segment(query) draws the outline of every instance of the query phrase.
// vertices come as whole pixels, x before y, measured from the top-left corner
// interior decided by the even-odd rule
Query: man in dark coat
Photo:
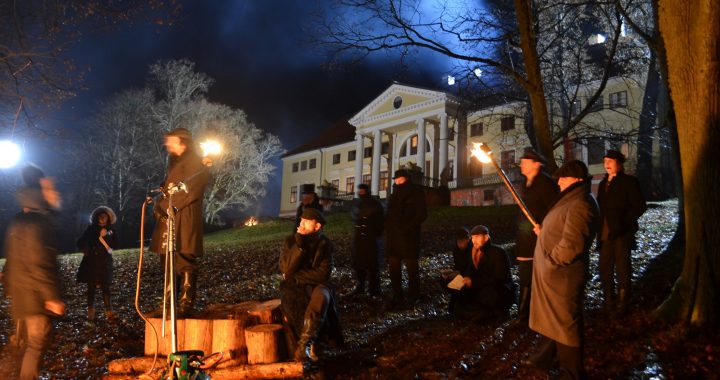
[[[541,223],[551,204],[559,192],[557,185],[543,169],[545,162],[544,158],[533,150],[529,150],[520,158],[520,172],[526,179],[521,188],[522,200],[537,223]],[[522,323],[526,324],[528,320],[532,280],[533,255],[537,236],[533,231],[534,225],[521,212],[519,216],[515,252],[518,263],[519,292],[518,307],[518,320]]]
[[[470,232],[472,240],[472,249],[471,260],[463,273],[463,286],[460,290],[457,299],[451,312],[462,318],[480,320],[492,318],[503,319],[507,318],[509,308],[514,302],[515,287],[510,272],[510,260],[506,252],[502,248],[491,243],[491,238],[488,228],[482,225],[477,225]]]
[[[561,192],[546,215],[541,225],[534,227],[538,237],[534,254],[531,302],[529,324],[531,329],[541,334],[543,338],[536,353],[522,363],[548,369],[552,365],[554,358],[558,359],[559,365],[563,371],[562,378],[573,379],[582,379],[586,377],[583,365],[583,321],[582,316],[589,250],[599,225],[599,212],[597,204],[591,192],[587,166],[582,161],[574,160],[566,163],[555,173]]]
[[[4,270],[4,281],[7,293],[11,300],[11,310],[13,318],[26,328],[27,340],[20,371],[20,379],[37,379],[43,352],[47,347],[52,329],[51,316],[64,315],[65,305],[60,296],[60,284],[58,276],[56,232],[52,219],[52,208],[59,208],[60,199],[51,180],[45,177],[39,169],[30,165],[22,170],[25,186],[18,191],[17,198],[22,210],[16,215],[8,228],[5,241],[6,263]]]
[[[300,205],[297,207],[296,212],[295,224],[294,226],[293,233],[295,233],[300,223],[301,216],[304,210],[308,208],[313,208],[317,210],[322,212],[323,208],[319,201],[319,197],[315,191],[315,186],[312,184],[302,184]]]
[[[418,262],[420,249],[421,225],[427,216],[427,210],[424,192],[420,187],[412,183],[409,171],[405,169],[395,171],[393,192],[389,199],[385,223],[386,241],[385,255],[388,263],[393,295],[391,302],[392,306],[400,306],[403,302],[402,275],[401,265],[404,260],[408,276],[408,290],[409,302],[414,303],[419,297],[419,267]]]
[[[162,186],[165,191],[163,196],[155,204],[153,212],[158,221],[154,230],[150,247],[151,251],[161,254],[164,265],[165,261],[167,234],[167,213],[170,195],[166,194],[181,182],[185,185],[183,189],[175,192],[171,196],[175,223],[176,245],[176,253],[174,257],[175,269],[175,274],[180,277],[180,286],[178,300],[179,305],[178,314],[182,316],[187,316],[192,312],[195,301],[197,286],[197,258],[203,256],[203,199],[206,186],[210,179],[210,173],[202,158],[196,153],[191,134],[186,128],[178,128],[166,133],[165,138],[165,146],[169,155],[167,174]]]
[[[286,238],[280,256],[279,265],[283,279],[280,286],[281,308],[295,334],[299,336],[298,345],[294,355],[295,359],[307,363],[316,363],[321,359],[317,341],[324,338],[337,345],[342,345],[343,341],[339,317],[335,304],[334,292],[329,282],[333,267],[333,245],[321,230],[326,222],[321,212],[313,208],[308,208],[302,213],[300,225],[296,233]]]
[[[604,296],[604,304],[606,311],[613,310],[615,301],[615,289],[614,272],[617,271],[618,297],[618,311],[621,315],[626,313],[629,299],[632,272],[631,257],[631,250],[635,244],[635,234],[638,229],[638,220],[646,209],[646,203],[637,178],[624,172],[625,155],[615,150],[608,150],[604,158],[604,166],[607,173],[599,185],[597,197],[602,217],[602,222],[599,237],[600,252],[599,263],[600,278]]]
[[[352,255],[352,266],[356,273],[357,285],[353,292],[355,294],[364,294],[366,279],[369,283],[369,295],[374,296],[379,296],[381,292],[380,284],[379,265],[381,250],[380,246],[382,233],[384,228],[384,211],[380,202],[371,196],[369,186],[361,183],[358,187],[358,197],[353,206],[351,213],[354,226],[353,232]]]
[[[447,286],[455,277],[464,273],[472,261],[472,251],[473,247],[470,236],[470,232],[465,227],[461,227],[456,230],[452,240],[452,248],[453,266],[451,270],[444,270],[441,272],[440,283],[443,287]],[[450,298],[448,306],[448,311],[452,313],[460,293],[456,290],[450,289]]]

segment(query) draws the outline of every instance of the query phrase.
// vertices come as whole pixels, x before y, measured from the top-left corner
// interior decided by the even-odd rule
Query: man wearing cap
[[[388,202],[385,226],[386,238],[386,248],[385,253],[389,268],[392,290],[391,306],[396,307],[401,305],[404,301],[402,283],[402,262],[404,261],[408,276],[408,294],[410,303],[416,302],[419,297],[419,266],[418,262],[420,249],[421,225],[427,216],[427,210],[424,192],[421,188],[411,182],[410,173],[406,168],[395,171],[393,191]]]
[[[476,225],[470,232],[472,241],[471,258],[469,265],[463,270],[463,279],[464,285],[460,291],[453,308],[452,313],[462,318],[480,320],[496,318],[501,320],[507,318],[509,308],[514,302],[515,285],[512,281],[510,270],[510,261],[506,252],[500,247],[492,244],[488,227],[481,225]]]
[[[606,311],[611,311],[615,305],[615,287],[614,272],[616,272],[618,288],[617,299],[617,310],[621,316],[627,312],[630,291],[632,270],[631,259],[631,250],[635,244],[635,234],[638,229],[638,220],[646,209],[646,203],[637,178],[624,172],[625,155],[615,150],[608,150],[604,158],[604,166],[607,173],[598,186],[597,197],[602,218],[602,222],[598,240],[600,248],[599,269],[604,299],[604,307]]]
[[[299,340],[294,356],[297,361],[316,363],[320,358],[320,351],[317,344],[319,339],[326,338],[338,345],[342,345],[342,332],[339,321],[339,315],[335,306],[333,291],[329,283],[333,267],[333,244],[322,232],[322,228],[326,222],[321,212],[313,208],[304,210],[296,233],[286,238],[280,255],[279,265],[282,276],[280,288],[281,309]]]
[[[174,259],[176,276],[180,285],[178,299],[178,315],[187,316],[192,313],[196,297],[198,264],[197,258],[203,256],[203,199],[206,186],[210,178],[210,173],[203,160],[196,152],[190,131],[184,128],[177,128],[165,133],[164,144],[169,156],[167,174],[162,186],[164,190],[163,196],[155,203],[153,212],[157,220],[150,247],[151,251],[161,254],[161,260],[164,267],[167,238],[167,214],[169,198],[167,191],[181,182],[185,185],[184,189],[176,191],[171,197],[175,215],[174,219],[176,248]]]
[[[384,210],[379,201],[370,195],[370,187],[366,184],[360,184],[357,189],[358,198],[354,203],[351,213],[354,227],[351,254],[351,263],[356,275],[357,284],[352,294],[364,294],[366,281],[369,283],[369,294],[374,297],[379,296],[381,292],[379,272],[379,262],[381,254],[380,242],[384,226]]]
[[[452,249],[453,265],[452,269],[446,269],[441,271],[441,275],[439,279],[441,286],[445,287],[457,276],[463,274],[470,264],[472,255],[472,245],[469,231],[466,227],[461,227],[456,230],[452,240]],[[450,289],[450,298],[448,306],[448,311],[452,313],[458,298],[460,292]]]
[[[315,187],[314,184],[302,184],[300,205],[297,207],[295,223],[293,233],[296,231],[300,223],[301,216],[304,210],[308,208],[313,208],[320,211],[323,211],[323,208],[319,201],[319,197],[315,191]]]
[[[520,172],[526,179],[521,188],[522,200],[537,223],[541,223],[551,204],[559,192],[558,186],[543,169],[545,162],[544,158],[533,150],[529,150],[520,158]],[[533,255],[537,237],[533,231],[534,225],[521,213],[518,220],[518,230],[516,240],[515,254],[518,261],[518,275],[520,289],[518,303],[518,320],[523,323],[527,323],[529,316],[529,310],[532,280]]]
[[[583,365],[583,323],[582,314],[589,250],[599,225],[599,212],[597,204],[591,192],[587,166],[582,161],[574,160],[565,163],[555,174],[561,193],[553,204],[540,225],[534,227],[538,237],[534,253],[531,302],[529,322],[530,328],[543,336],[537,350],[523,364],[549,369],[556,357],[563,372],[563,378],[582,379],[586,377]]]

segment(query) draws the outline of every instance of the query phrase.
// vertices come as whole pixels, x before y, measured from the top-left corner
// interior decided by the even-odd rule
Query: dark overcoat
[[[505,250],[498,246],[491,244],[489,241],[479,249],[484,253],[476,267],[471,257],[468,265],[463,272],[463,276],[471,278],[472,284],[471,288],[464,287],[461,291],[461,301],[466,308],[471,309],[483,306],[491,306],[499,308],[509,308],[514,302],[514,297],[515,287],[511,277],[510,266],[510,260]]]
[[[103,238],[108,246],[113,250],[117,248],[117,238],[114,229],[109,226],[103,227],[96,224],[89,225],[76,243],[77,247],[83,252],[83,258],[79,267],[77,275],[77,281],[82,283],[108,285],[112,282],[113,276],[113,259],[112,255],[99,240],[101,229],[106,227],[107,235]]]
[[[29,212],[21,212],[15,215],[6,233],[5,246],[6,263],[4,269],[4,281],[7,295],[11,298],[11,309],[12,317],[17,320],[36,315],[46,314],[45,301],[60,300],[61,294],[56,257],[57,253],[56,232],[49,207],[43,198],[40,189],[24,188],[18,192],[18,199],[23,207],[28,208]]]
[[[424,191],[418,186],[408,181],[401,185],[393,185],[393,192],[388,202],[385,229],[386,248],[384,253],[386,257],[394,257],[402,259],[418,259],[420,250],[421,225],[427,217],[427,209]]]
[[[364,270],[377,271],[379,267],[379,262],[381,255],[381,238],[384,228],[384,211],[380,202],[370,196],[361,196],[354,204],[351,214],[354,226],[353,233],[352,255],[351,257],[352,267],[357,270]]]
[[[534,253],[534,258],[529,325],[531,329],[551,339],[568,346],[577,347],[581,346],[582,328],[582,312],[588,260],[590,246],[597,232],[599,221],[599,212],[596,200],[590,192],[589,179],[575,184],[560,193],[559,197],[544,218]]]
[[[524,181],[521,188],[523,201],[537,223],[541,224],[550,206],[560,192],[556,182],[546,173],[541,171],[535,177],[529,187]],[[523,213],[520,213],[518,221],[518,229],[516,241],[515,254],[516,257],[532,258],[533,256],[537,237],[533,230],[533,226]]]
[[[607,173],[599,185],[597,198],[603,220],[599,236],[602,238],[605,234],[604,229],[607,228],[607,238],[612,239],[624,236],[633,237],[638,229],[638,220],[646,209],[646,202],[643,196],[639,182],[636,177],[626,174],[623,172],[619,172],[608,185],[608,177]]]
[[[206,186],[211,178],[208,168],[202,163],[202,159],[189,147],[181,156],[175,157],[171,156],[166,177],[162,187],[181,182],[185,183],[188,192],[179,191],[172,195],[172,202],[177,211],[175,215],[175,224],[177,252],[185,254],[189,254],[199,257],[203,255],[203,199]],[[167,229],[166,223],[161,218],[156,224],[150,247],[151,251],[161,254],[165,253],[165,233]],[[161,196],[155,204],[154,209],[154,215],[167,215],[168,201],[167,196]]]

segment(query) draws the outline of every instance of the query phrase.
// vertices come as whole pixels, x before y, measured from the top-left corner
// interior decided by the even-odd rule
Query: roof
[[[328,128],[321,132],[319,136],[285,153],[282,158],[318,149],[353,141],[355,138],[355,134],[356,128],[347,121],[343,120]]]

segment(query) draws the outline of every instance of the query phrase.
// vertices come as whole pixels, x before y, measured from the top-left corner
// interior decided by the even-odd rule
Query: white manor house
[[[481,164],[469,155],[474,143],[483,142],[491,148],[497,161],[512,181],[519,184],[522,179],[517,168],[518,159],[532,146],[525,130],[528,105],[524,102],[507,103],[470,111],[456,96],[446,92],[394,83],[347,122],[330,127],[315,139],[286,153],[283,158],[280,217],[294,216],[303,185],[313,185],[326,207],[337,201],[352,199],[356,186],[362,182],[370,185],[372,194],[384,200],[390,193],[393,172],[402,166],[421,170],[416,181],[429,188],[440,189],[440,202],[455,206],[508,204],[514,201],[492,164]],[[638,128],[644,90],[636,82],[616,77],[609,80],[599,100],[593,104],[592,112],[583,118],[583,125],[594,126],[598,138],[586,132],[581,139],[569,140],[555,150],[557,162],[575,158],[587,163],[596,185],[604,173],[603,158],[606,149],[617,149],[627,156],[626,170],[634,172],[636,149],[634,141],[610,141],[600,136],[625,134]],[[580,97],[569,112],[578,112],[588,98]],[[653,161],[658,161],[658,148],[653,146]],[[550,115],[557,106],[549,102]]]

